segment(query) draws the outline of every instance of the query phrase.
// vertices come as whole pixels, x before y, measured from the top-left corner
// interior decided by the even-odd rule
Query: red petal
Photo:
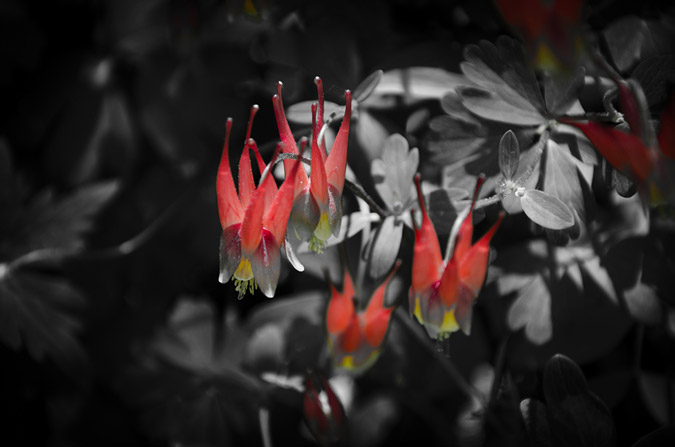
[[[266,197],[268,197],[273,187],[270,184],[275,182],[269,169],[262,179],[254,193],[246,210],[242,224],[241,238],[242,240],[242,251],[244,255],[251,255],[256,251],[261,240],[263,229],[263,217],[278,208],[272,205],[267,213],[265,207]],[[281,149],[281,145],[278,145],[272,160],[270,164],[273,166]]]
[[[365,311],[365,326],[364,330],[367,340],[371,346],[376,347],[381,343],[388,327],[390,317],[393,307],[384,309],[384,300],[386,288],[402,262],[398,261],[383,283],[376,289],[371,298]]]
[[[259,172],[262,174],[266,167],[266,165],[263,160],[259,151],[257,144],[253,138],[248,138],[247,142],[252,150],[253,150],[258,166]]]
[[[284,143],[283,153],[288,153],[300,155],[294,138],[284,112],[281,91],[283,84],[278,81],[277,88],[277,94],[273,96],[273,103],[277,124],[279,131],[281,142]],[[304,169],[297,172],[296,189],[297,190],[303,189],[308,183],[308,179]],[[293,166],[293,160],[284,160],[284,166],[286,175],[287,177]]]
[[[292,169],[277,192],[264,217],[263,224],[272,234],[279,245],[282,243],[293,204],[293,199],[295,184],[297,177],[297,173],[301,168],[301,160],[296,160]],[[270,171],[259,188],[264,188],[266,182],[275,182]]]
[[[438,290],[438,294],[445,308],[448,309],[457,303],[458,296],[459,278],[457,262],[453,256],[449,261],[443,273]]]
[[[359,346],[361,342],[361,331],[357,316],[356,317],[355,313],[349,321],[346,329],[343,334],[340,338],[339,349],[344,353],[350,353],[356,351]]]
[[[460,282],[470,289],[475,297],[477,296],[484,282],[486,273],[489,254],[489,242],[494,235],[504,217],[503,211],[498,219],[488,232],[478,241],[474,244],[466,255],[461,261],[459,265],[459,278]]]
[[[670,97],[664,111],[661,116],[661,120],[659,136],[659,142],[660,148],[663,154],[672,159],[675,159],[675,92]]]
[[[369,315],[366,320],[366,324],[364,330],[367,342],[374,348],[379,346],[383,341],[389,326],[390,319],[393,308],[389,308],[387,309],[382,309]]]
[[[607,160],[611,164],[618,170],[624,172],[632,172],[636,179],[644,182],[652,171],[652,161],[647,149],[641,139],[634,135],[625,133],[615,129],[603,126],[594,122],[585,123],[580,123],[565,121],[567,123],[575,126],[581,130],[589,139],[596,148]]]
[[[496,0],[495,2],[506,22],[520,32],[528,44],[532,44],[534,40],[541,35],[545,21],[546,15],[540,0]]]
[[[229,156],[229,139],[231,131],[232,119],[228,117],[226,129],[226,135],[221,159],[218,170],[216,187],[219,218],[223,229],[227,228],[234,224],[242,222],[244,211],[242,207],[236,191],[230,167]]]
[[[327,180],[330,185],[334,186],[341,196],[344,185],[349,135],[349,131],[351,116],[351,92],[347,89],[345,92],[346,103],[345,114],[339,130],[331,150],[326,160],[326,164]]]
[[[245,143],[239,163],[239,197],[243,208],[246,210],[250,203],[255,190],[255,184],[254,182],[249,151],[250,147]]]
[[[348,326],[355,314],[353,299],[354,293],[351,278],[345,268],[345,276],[342,293],[339,293],[331,284],[331,298],[328,307],[326,317],[327,331],[332,334],[337,334],[343,332]]]
[[[315,102],[312,106],[313,129],[312,142],[311,171],[310,188],[313,196],[319,206],[321,212],[325,212],[328,204],[327,184],[327,180],[323,157],[317,142],[318,133],[316,124],[316,114],[317,106]]]
[[[438,239],[432,223],[428,216],[424,203],[424,199],[422,194],[419,175],[416,175],[415,179],[418,197],[422,214],[422,222],[419,228],[415,227],[415,239],[412,270],[412,289],[415,294],[421,293],[439,279],[443,262]],[[415,222],[414,213],[411,211],[413,222]]]

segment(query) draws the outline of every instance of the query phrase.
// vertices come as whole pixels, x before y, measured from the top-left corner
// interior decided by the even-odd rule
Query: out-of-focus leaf
[[[342,217],[339,234],[336,236],[331,235],[326,243],[326,247],[336,245],[343,241],[352,237],[362,231],[366,226],[380,221],[379,215],[375,213],[369,213],[356,212]],[[308,248],[303,246],[301,253],[308,253]]]
[[[520,290],[516,299],[509,310],[507,316],[507,322],[511,330],[517,330],[524,327],[527,339],[538,345],[540,345],[550,340],[553,331],[551,319],[551,295],[544,279],[541,275],[536,274],[530,283]]]
[[[497,46],[486,40],[482,40],[476,45],[467,45],[464,50],[464,57],[466,61],[461,66],[462,72],[466,68],[471,74],[464,72],[468,79],[490,91],[497,90],[502,90],[518,104],[525,105],[526,103],[537,108],[543,107],[543,101],[538,83],[532,70],[525,61],[525,55],[522,47],[518,41],[506,36],[500,36],[497,41]],[[518,97],[512,95],[510,90],[517,93]],[[510,89],[503,89],[504,84]]]
[[[661,447],[675,444],[675,427],[671,425],[671,426],[662,427],[646,435],[636,442],[632,447]]]
[[[559,116],[567,113],[572,106],[577,100],[584,85],[585,69],[580,66],[575,72],[570,74],[546,73],[544,81],[544,90],[546,109],[553,116]]]
[[[361,111],[355,127],[357,140],[360,146],[370,159],[380,156],[384,144],[390,133],[386,128],[385,125],[372,114],[366,111]]]
[[[505,84],[501,87],[505,90],[494,92],[474,87],[466,87],[458,89],[460,96],[465,107],[473,113],[483,118],[490,120],[511,124],[525,126],[534,126],[542,124],[545,120],[538,110],[528,103],[520,95]]]
[[[651,414],[660,424],[664,425],[669,423],[669,408],[670,402],[673,402],[675,398],[675,385],[672,378],[667,377],[665,374],[656,372],[642,371],[639,375],[638,382],[644,403]]]
[[[399,215],[406,210],[414,199],[413,176],[417,171],[419,159],[419,154],[416,148],[409,150],[407,140],[399,134],[394,134],[385,141],[382,153],[382,159],[375,159],[371,165],[371,173],[375,183],[375,187],[388,209]]]
[[[313,103],[317,102],[315,99],[310,101],[305,101],[293,104],[286,109],[286,116],[289,122],[295,123],[301,125],[312,125],[312,117],[311,108]],[[344,115],[344,107],[330,101],[324,101],[324,117],[326,118],[334,113],[338,116]]]
[[[645,46],[650,38],[650,32],[646,21],[634,16],[624,16],[610,25],[604,30],[603,34],[608,46],[610,53],[615,64],[620,71],[624,71],[641,58],[645,49]]]
[[[118,184],[114,182],[104,182],[83,187],[75,191],[72,195],[56,199],[50,191],[45,191],[39,194],[31,201],[12,227],[9,233],[5,235],[11,242],[12,248],[11,252],[14,256],[38,249],[47,248],[56,248],[70,250],[76,250],[82,248],[83,244],[82,235],[91,228],[92,218],[110,199],[118,189]]]
[[[396,259],[400,246],[402,236],[403,222],[398,219],[394,216],[387,216],[380,226],[373,232],[371,239],[366,247],[367,258],[370,265],[369,273],[372,278],[382,278],[386,273],[390,271]]]
[[[170,318],[167,328],[158,334],[153,341],[152,347],[154,352],[171,363],[185,369],[201,373],[222,373],[226,371],[233,371],[243,354],[244,342],[247,337],[240,326],[236,321],[216,321],[213,308],[204,302],[200,302],[184,299],[178,302]],[[219,333],[218,326],[225,331]],[[226,340],[219,339],[218,335],[222,336]]]
[[[509,130],[502,137],[499,144],[499,165],[502,176],[507,180],[513,179],[519,167],[520,151],[518,141],[513,131]]]
[[[407,104],[429,99],[440,99],[448,92],[461,85],[467,85],[471,84],[464,76],[438,68],[430,67],[409,67],[386,71],[371,95],[365,102],[369,107],[377,107],[377,103],[387,96],[402,96]],[[389,102],[384,102],[384,107],[389,107]]]
[[[53,361],[65,371],[71,374],[81,373],[86,361],[84,353],[77,337],[80,324],[73,314],[74,310],[82,307],[85,298],[64,278],[58,275],[29,270],[24,267],[17,270],[0,263],[0,340],[15,351],[24,347],[35,361],[43,362],[46,357]]]
[[[595,256],[579,264],[581,276],[584,282],[583,286],[585,290],[589,288],[588,281],[592,281],[596,287],[600,289],[606,297],[614,303],[618,304],[616,293],[612,280],[607,271],[605,266],[602,265],[601,260],[599,256]]]
[[[359,102],[366,100],[372,93],[381,81],[383,77],[384,72],[381,70],[376,70],[363,80],[354,90],[353,95],[353,99]]]
[[[668,94],[667,87],[675,81],[675,58],[671,55],[666,54],[664,55],[656,55],[640,61],[636,68],[631,74],[631,78],[637,80],[642,88],[649,105],[652,106],[665,102]]]
[[[349,431],[346,440],[346,445],[357,447],[361,447],[378,445],[382,445],[387,438],[387,436],[401,417],[401,410],[399,406],[389,395],[383,394],[378,394],[370,398],[359,407],[350,417]]]
[[[628,310],[633,317],[641,323],[648,325],[654,326],[660,323],[663,319],[663,309],[661,305],[654,289],[648,285],[641,282],[639,282],[632,288],[624,291],[623,296]]]
[[[615,347],[634,323],[626,311],[603,295],[602,290],[596,282],[589,277],[583,278],[579,265],[598,256],[590,247],[553,247],[544,240],[538,239],[499,250],[499,255],[490,268],[490,277],[494,278],[494,286],[489,282],[482,294],[484,302],[489,302],[494,292],[496,301],[505,295],[516,292],[516,298],[533,280],[536,274],[548,279],[552,275],[552,288],[541,288],[540,293],[548,292],[551,298],[537,297],[550,303],[552,334],[548,342],[536,346],[527,338],[527,334],[516,333],[511,336],[509,360],[513,368],[529,370],[542,367],[549,358],[556,353],[563,353],[581,362],[588,362],[597,360]],[[507,308],[485,307],[493,315],[493,325],[503,324],[503,330],[508,330],[506,323]],[[555,266],[554,272],[550,272],[549,266]]]
[[[568,228],[574,225],[574,217],[567,205],[555,197],[538,190],[528,189],[521,198],[521,204],[526,215],[534,222],[542,226],[542,227],[556,230]]]
[[[609,447],[615,445],[614,423],[610,412],[606,405],[594,394],[590,390],[581,369],[571,360],[566,356],[558,354],[551,358],[545,367],[543,379],[543,387],[551,432],[555,446]]]

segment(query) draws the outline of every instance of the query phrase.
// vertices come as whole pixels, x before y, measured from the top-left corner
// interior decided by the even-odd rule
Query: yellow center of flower
[[[253,276],[252,267],[248,258],[243,257],[233,275],[235,285],[235,289],[238,293],[238,299],[242,300],[247,292],[253,294],[257,288],[257,284]]]
[[[434,332],[437,339],[441,339],[449,337],[451,333],[459,330],[460,329],[455,317],[455,308],[453,308],[444,312],[444,317],[440,327],[436,327],[428,322],[425,321],[422,314],[420,301],[419,297],[415,297],[415,306],[413,314],[421,324],[425,326],[432,337],[433,337]]]
[[[332,233],[328,219],[327,215],[324,211],[320,217],[319,222],[316,227],[313,234],[309,241],[309,249],[319,254],[323,253],[323,250],[326,245],[326,241],[331,237]]]
[[[547,70],[556,71],[560,69],[560,63],[558,59],[546,44],[540,43],[537,48],[535,60],[536,64],[540,67]]]

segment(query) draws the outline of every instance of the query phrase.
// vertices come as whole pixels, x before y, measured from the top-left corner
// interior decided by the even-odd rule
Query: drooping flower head
[[[473,225],[472,215],[474,205],[485,177],[479,177],[472,202],[457,234],[452,254],[446,264],[443,260],[437,234],[426,210],[420,184],[420,179],[418,174],[415,179],[422,216],[421,226],[416,226],[413,211],[413,222],[415,226],[415,241],[412,271],[412,283],[409,294],[410,311],[425,328],[431,338],[442,339],[460,329],[466,334],[470,333],[473,306],[485,279],[489,255],[489,244],[504,216],[503,212],[489,231],[472,245]]]
[[[294,199],[289,226],[289,233],[292,239],[300,242],[309,241],[311,250],[321,252],[328,238],[339,233],[342,215],[341,198],[344,184],[351,112],[351,91],[345,91],[346,104],[344,117],[330,152],[326,153],[325,141],[318,138],[323,127],[324,97],[321,79],[317,77],[315,81],[318,91],[319,101],[312,108],[311,176],[309,179],[303,169],[297,170]],[[277,94],[272,98],[281,140],[284,144],[283,153],[302,155],[298,149],[284,112],[281,94],[282,82],[277,84]],[[284,164],[287,177],[292,166],[292,160],[285,160]]]
[[[260,156],[254,141],[250,137],[252,121],[258,106],[252,108],[245,143],[239,163],[238,192],[235,187],[229,163],[229,139],[233,120],[228,117],[225,142],[217,176],[216,190],[220,222],[223,230],[220,247],[220,269],[219,282],[226,283],[233,277],[240,299],[248,291],[252,293],[257,286],[268,297],[273,297],[279,277],[280,263],[280,251],[292,205],[296,174],[299,169],[300,161],[295,161],[282,185],[278,188],[271,174]],[[261,179],[256,189],[251,166],[250,150],[254,151],[261,174]],[[271,166],[282,148],[279,144],[272,161]]]
[[[672,176],[675,171],[675,143],[673,139],[675,124],[675,94],[671,95],[661,116],[660,130],[658,138],[650,137],[648,118],[634,95],[643,93],[633,91],[621,81],[617,80],[618,92],[625,118],[631,129],[630,133],[597,122],[577,122],[570,120],[560,120],[565,123],[576,127],[582,131],[602,156],[616,169],[636,182],[640,196],[644,203],[666,200],[675,205],[675,185]]]
[[[551,71],[568,71],[576,67],[578,57],[583,47],[583,42],[580,31],[581,11],[583,0],[495,0],[496,5],[506,22],[518,32],[524,41],[532,62],[537,67]]]
[[[330,350],[334,363],[338,368],[357,373],[364,371],[375,363],[382,349],[394,307],[384,307],[384,301],[386,288],[401,263],[397,262],[391,272],[385,280],[375,291],[369,301],[365,310],[357,310],[354,305],[355,291],[351,277],[346,268],[341,293],[331,284],[331,296],[326,314],[326,325]]]

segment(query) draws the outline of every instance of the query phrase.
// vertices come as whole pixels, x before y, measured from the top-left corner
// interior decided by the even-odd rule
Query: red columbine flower
[[[459,229],[454,247],[454,251],[446,264],[444,264],[436,232],[426,210],[421,190],[419,174],[415,178],[422,216],[421,226],[416,227],[413,211],[413,223],[415,227],[415,241],[412,271],[412,283],[409,294],[410,311],[425,328],[431,338],[443,339],[459,329],[469,335],[471,326],[472,308],[485,279],[489,254],[489,243],[504,216],[503,212],[489,231],[474,244],[471,244],[473,230],[472,211],[480,189],[485,177],[479,177],[470,208]]]
[[[277,188],[272,175],[268,171],[250,136],[252,120],[258,106],[252,108],[246,141],[239,163],[239,193],[235,188],[229,161],[229,138],[233,119],[228,117],[225,142],[217,176],[217,196],[219,216],[223,231],[220,247],[220,270],[219,281],[226,284],[232,276],[241,299],[248,289],[252,294],[256,286],[268,297],[273,297],[279,277],[280,263],[280,249],[291,209],[296,175],[301,161],[295,162],[281,187]],[[257,189],[254,182],[249,150],[254,150],[262,177]],[[273,164],[281,148],[277,147],[272,163]]]
[[[327,155],[324,141],[318,142],[318,136],[323,126],[324,99],[321,79],[317,77],[315,81],[318,89],[319,102],[312,107],[313,118],[311,152],[311,178],[308,178],[303,169],[298,170],[295,186],[294,202],[289,225],[289,233],[299,241],[309,240],[311,249],[320,253],[329,237],[338,234],[342,217],[341,198],[344,184],[351,112],[351,91],[345,91],[346,105],[345,114],[332,148]],[[272,98],[281,140],[284,144],[283,152],[300,155],[284,112],[281,94],[282,82],[277,84],[277,94]],[[292,160],[285,160],[284,164],[287,177],[293,164]]]
[[[635,180],[643,200],[648,198],[653,200],[665,194],[665,198],[671,201],[675,201],[675,186],[671,178],[672,164],[675,159],[675,143],[673,135],[675,126],[675,94],[671,96],[661,117],[661,124],[657,147],[656,141],[653,145],[645,144],[644,136],[646,131],[643,124],[644,119],[640,116],[640,110],[630,89],[621,82],[617,81],[621,103],[624,110],[626,120],[631,128],[631,134],[614,128],[594,122],[581,123],[568,120],[560,120],[565,123],[579,128],[586,136],[600,153],[614,168]]]
[[[347,270],[345,270],[342,292],[338,292],[335,287],[331,285],[331,296],[326,315],[326,327],[329,338],[329,346],[334,363],[337,367],[358,373],[372,366],[379,356],[389,325],[391,313],[395,307],[384,308],[384,299],[386,287],[401,263],[397,262],[396,266],[385,280],[376,290],[372,296],[365,310],[355,311],[354,300],[355,294],[352,280]]]
[[[532,61],[536,66],[549,70],[557,71],[571,68],[576,66],[576,61],[583,45],[579,30],[583,0],[555,0],[551,1],[537,0],[495,0],[496,5],[507,23],[513,27],[521,36],[531,56]]]
[[[341,438],[345,431],[346,419],[343,407],[340,401],[332,389],[328,381],[321,375],[313,371],[309,371],[305,383],[305,387],[303,407],[303,417],[307,426],[315,438],[322,446],[333,445]]]

